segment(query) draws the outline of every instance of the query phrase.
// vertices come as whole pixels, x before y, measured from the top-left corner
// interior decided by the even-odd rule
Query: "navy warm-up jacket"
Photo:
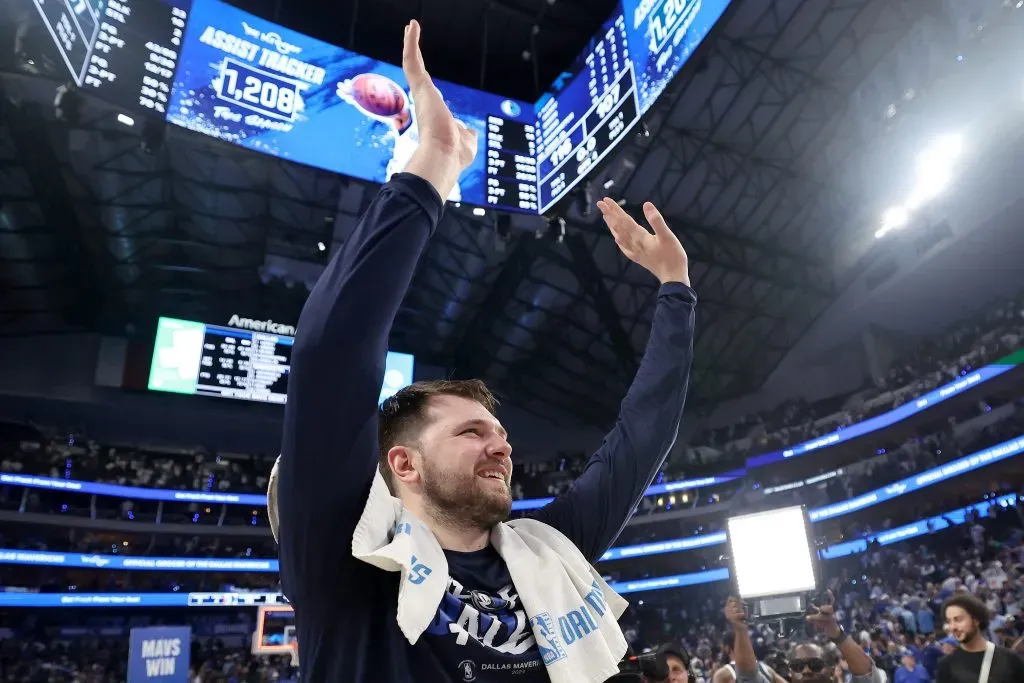
[[[399,173],[382,189],[318,281],[301,314],[293,353],[284,427],[279,485],[281,571],[284,591],[295,608],[302,681],[336,683],[538,683],[548,681],[528,620],[503,562],[492,547],[472,553],[448,552],[450,586],[428,631],[411,646],[395,624],[399,577],[352,558],[350,542],[378,464],[378,403],[390,330],[422,254],[442,214],[443,202],[435,189],[420,177]],[[696,297],[683,283],[666,283],[660,288],[648,345],[633,384],[624,399],[616,423],[571,490],[531,514],[569,537],[593,563],[614,541],[674,443],[682,415],[690,368]]]

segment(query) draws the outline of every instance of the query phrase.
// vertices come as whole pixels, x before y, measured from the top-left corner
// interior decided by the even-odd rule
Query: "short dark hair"
[[[407,443],[415,443],[427,421],[427,411],[430,398],[437,396],[456,396],[479,402],[494,416],[499,402],[482,381],[475,380],[437,380],[416,382],[400,390],[383,403],[379,412],[379,469],[391,492],[396,493],[387,455],[393,446]]]
[[[990,612],[986,605],[978,598],[972,594],[965,592],[958,592],[947,599],[943,604],[941,612],[944,620],[948,617],[946,615],[948,607],[958,607],[964,610],[973,619],[977,622],[979,630],[984,631],[988,629],[990,618]]]

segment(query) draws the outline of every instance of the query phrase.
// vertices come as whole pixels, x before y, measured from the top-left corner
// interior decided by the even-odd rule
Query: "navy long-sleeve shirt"
[[[351,557],[351,537],[366,500],[378,461],[378,404],[390,329],[423,251],[442,214],[443,202],[431,185],[416,176],[400,173],[384,186],[314,287],[300,317],[292,358],[279,479],[280,552],[283,589],[295,608],[302,680],[319,683],[495,682],[538,683],[548,680],[531,628],[505,565],[492,547],[476,552],[447,552],[450,585],[432,624],[415,645],[410,645],[396,625],[398,577]],[[533,514],[569,537],[593,563],[613,542],[674,443],[682,415],[692,353],[695,295],[684,283],[669,283],[661,287],[646,352],[615,425],[570,491]]]

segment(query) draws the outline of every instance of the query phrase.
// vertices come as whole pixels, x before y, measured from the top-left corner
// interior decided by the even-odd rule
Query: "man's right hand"
[[[747,618],[746,607],[742,600],[736,597],[732,596],[728,598],[724,611],[725,619],[734,626],[745,625]]]
[[[478,139],[476,131],[456,120],[446,105],[440,92],[434,85],[425,67],[419,44],[421,30],[418,21],[412,20],[405,30],[403,57],[403,71],[408,82],[414,106],[419,138],[419,147],[405,168],[406,172],[420,176],[432,184],[443,199],[448,197],[462,171],[472,163],[477,153]]]

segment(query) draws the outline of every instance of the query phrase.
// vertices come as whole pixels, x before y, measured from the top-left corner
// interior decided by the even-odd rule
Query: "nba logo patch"
[[[532,617],[530,621],[541,657],[546,667],[551,665],[555,662],[566,657],[566,653],[559,644],[554,625],[549,613],[545,612]]]

